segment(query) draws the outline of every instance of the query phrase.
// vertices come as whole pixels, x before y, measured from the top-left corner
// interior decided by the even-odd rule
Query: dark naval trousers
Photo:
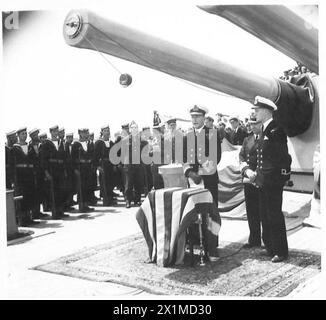
[[[267,250],[273,255],[286,256],[288,255],[288,245],[287,241],[285,220],[282,211],[282,204],[283,184],[276,184],[274,185],[266,185],[259,189],[259,201],[263,232],[262,233],[262,238]]]
[[[248,241],[249,244],[254,245],[261,246],[261,228],[260,224],[259,199],[259,191],[256,187],[251,184],[244,184],[244,189],[246,208],[247,217],[250,233]]]

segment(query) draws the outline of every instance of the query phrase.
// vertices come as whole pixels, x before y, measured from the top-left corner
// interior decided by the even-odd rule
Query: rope
[[[140,60],[144,63],[152,67],[152,68],[160,71],[166,73],[164,70],[151,63],[150,61],[144,59],[138,55],[134,52],[130,50],[126,47],[112,38],[104,32],[91,24],[87,24],[90,26],[95,30],[100,33],[111,42],[115,43],[118,46]],[[201,90],[215,94],[221,96],[229,98],[236,98],[236,97],[226,94],[221,93],[209,88],[206,88],[199,85],[172,75],[169,75],[180,81],[184,83],[194,87]],[[91,43],[91,44],[105,59],[105,56],[97,49],[95,45],[92,44],[85,36],[86,40]],[[106,59],[114,68],[113,64]]]
[[[84,37],[91,45],[103,58],[106,62],[110,64],[112,68],[116,70],[121,76],[122,73],[118,68],[106,58],[106,56],[91,42],[85,35]]]

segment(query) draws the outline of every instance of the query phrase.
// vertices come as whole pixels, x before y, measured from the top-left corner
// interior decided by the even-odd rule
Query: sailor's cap
[[[229,120],[229,122],[231,122],[235,121],[239,122],[239,118],[236,116],[232,116]]]
[[[80,128],[78,129],[78,133],[84,132],[88,132],[90,130],[88,128],[82,127],[84,128]]]
[[[209,116],[207,116],[204,118],[210,121],[214,122],[214,121],[213,117]]]
[[[45,137],[46,138],[47,137],[47,133],[45,132],[41,132],[43,133],[39,134],[39,138],[41,138]]]
[[[57,125],[55,125],[49,128],[50,133],[51,131],[59,129],[59,126]]]
[[[189,111],[191,115],[206,115],[204,114],[208,113],[208,109],[205,107],[197,105],[193,105],[193,106],[189,108]]]
[[[21,127],[16,131],[17,133],[18,135],[20,132],[27,131],[27,127]]]
[[[131,121],[129,125],[129,127],[133,126],[137,126],[138,128],[138,126],[135,121]]]
[[[129,129],[129,124],[128,123],[126,124],[121,125],[121,128],[124,129]]]
[[[18,131],[15,130],[11,131],[7,133],[6,132],[6,137],[9,137],[14,136],[18,133],[16,132]]]
[[[105,130],[106,129],[110,129],[110,127],[107,123],[107,125],[105,125],[101,127],[101,131]]]
[[[260,96],[256,96],[254,101],[252,109],[263,108],[269,109],[269,110],[273,111],[277,110],[277,107],[274,102],[266,98]]]
[[[168,124],[176,123],[176,118],[172,118],[170,119],[169,119],[165,122]]]
[[[66,133],[66,137],[73,137],[73,133]]]
[[[65,128],[61,127],[57,130],[60,132],[66,131],[65,130]]]
[[[30,130],[28,134],[29,134],[29,136],[33,135],[34,133],[38,133],[41,131],[37,128],[33,128],[35,129]]]

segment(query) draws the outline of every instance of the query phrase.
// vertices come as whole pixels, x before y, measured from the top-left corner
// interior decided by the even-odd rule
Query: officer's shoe
[[[285,256],[274,255],[274,256],[271,260],[271,262],[276,263],[282,262],[283,261],[287,259],[287,257]]]
[[[48,217],[48,215],[41,212],[34,212],[36,213],[32,213],[33,220],[34,219],[40,219]]]
[[[130,208],[131,206],[130,201],[126,201],[126,208]]]

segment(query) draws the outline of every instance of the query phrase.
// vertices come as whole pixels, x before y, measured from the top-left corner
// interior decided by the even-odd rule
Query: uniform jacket
[[[47,170],[50,175],[54,178],[58,178],[63,176],[64,174],[65,163],[66,157],[64,148],[63,144],[59,144],[58,151],[55,145],[51,140],[47,139],[46,139],[42,145],[40,150],[41,158],[41,164],[44,170]]]
[[[87,142],[87,147],[85,151],[84,149],[81,142],[79,141],[74,141],[72,145],[71,152],[71,154],[73,165],[75,169],[79,169],[79,165],[84,165],[91,166],[93,159],[93,147],[88,143]]]
[[[40,144],[36,145],[34,145],[31,143],[29,143],[28,148],[28,152],[30,156],[31,160],[36,168],[39,170],[41,165],[40,148]]]
[[[12,166],[15,174],[18,181],[27,180],[31,179],[30,180],[32,183],[34,179],[34,165],[30,153],[25,154],[21,146],[17,143],[18,144],[14,144],[11,150],[11,156]]]
[[[255,138],[257,136],[253,133],[252,133],[244,139],[239,155],[240,167],[241,173],[244,174],[245,170],[249,168],[252,170],[256,170],[256,157],[259,140]]]
[[[258,145],[255,162],[256,164],[257,177],[255,183],[259,186],[278,184],[284,184],[290,177],[290,168],[292,160],[288,152],[287,137],[283,129],[278,126],[276,122],[273,119],[264,130],[259,140]]]
[[[15,193],[23,195],[23,198],[21,202],[22,211],[29,210],[33,207],[34,199],[35,178],[34,171],[34,165],[32,161],[29,153],[25,154],[21,146],[17,143],[12,147],[11,152],[12,165],[14,172],[14,177]]]
[[[100,139],[96,141],[94,145],[94,153],[93,162],[95,167],[98,167],[104,165],[110,165],[110,158],[109,160],[110,150],[111,148],[114,144],[115,143],[111,140],[110,139],[109,146],[110,147],[107,147],[104,140]]]
[[[234,145],[242,145],[244,140],[244,139],[247,135],[246,129],[242,128],[244,127],[239,126],[236,132],[234,131],[231,132],[230,138],[230,142]]]
[[[82,189],[89,189],[93,186],[92,175],[93,150],[92,146],[88,143],[87,142],[87,146],[86,151],[85,151],[80,141],[75,141],[72,146],[71,154],[72,160],[72,164],[74,169],[79,171],[80,173],[81,181],[80,181]]]
[[[203,179],[205,188],[210,189],[216,189],[218,185],[218,180],[217,165],[220,161],[221,157],[221,142],[218,131],[217,129],[210,129],[204,126],[201,132],[205,135],[204,136],[205,145],[200,143],[195,136],[195,144],[193,145],[188,143],[189,139],[193,139],[195,135],[193,130],[190,131],[185,135],[184,140],[183,152],[184,158],[184,172],[187,177],[191,171],[192,171],[201,175]],[[216,149],[215,157],[211,156],[209,144],[210,141],[214,141]]]

